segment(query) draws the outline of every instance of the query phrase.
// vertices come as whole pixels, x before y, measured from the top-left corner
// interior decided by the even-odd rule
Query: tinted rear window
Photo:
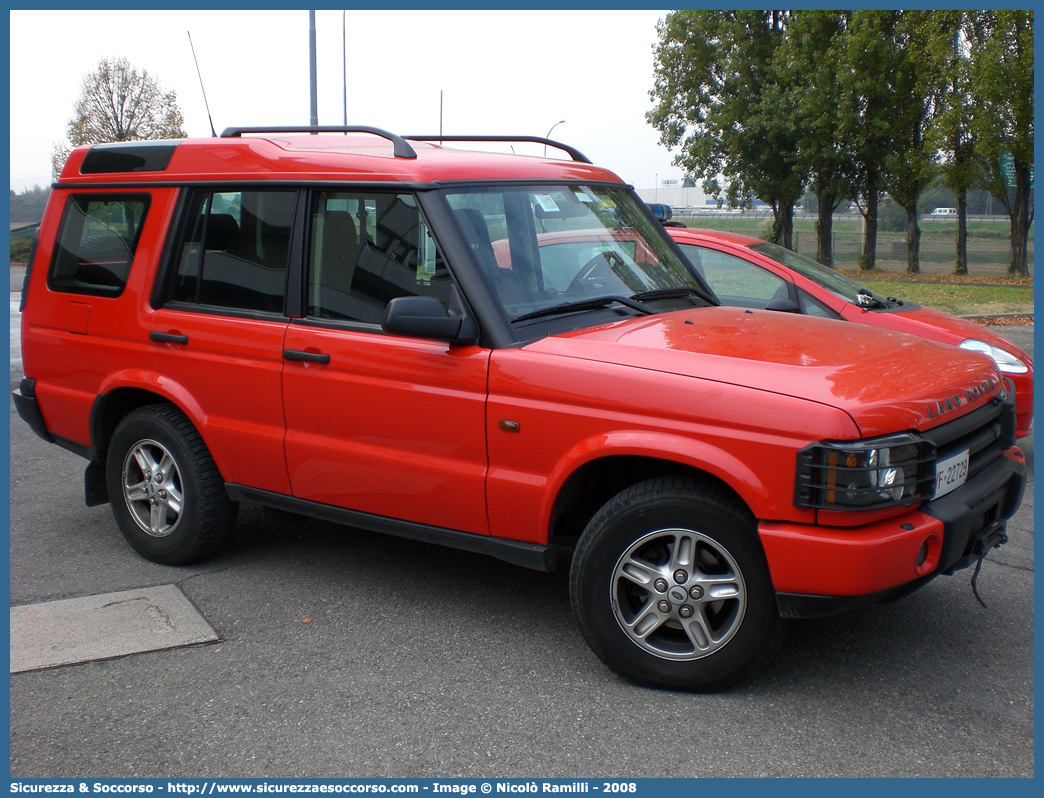
[[[149,194],[131,194],[109,195],[91,194],[70,197],[65,206],[56,249],[48,277],[48,287],[55,291],[106,296],[118,296],[125,286],[150,203]]]

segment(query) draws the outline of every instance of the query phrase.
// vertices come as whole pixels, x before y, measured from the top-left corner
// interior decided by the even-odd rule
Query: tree
[[[986,187],[1005,207],[1011,220],[1011,258],[1009,273],[1021,276],[1028,276],[1028,236],[1034,213],[1031,181],[1034,159],[1034,40],[1033,11],[1016,10],[970,12],[972,89],[975,105],[972,123],[984,168]]]
[[[971,92],[970,60],[968,54],[969,31],[968,14],[962,11],[934,11],[934,15],[939,19],[939,32],[943,35],[935,40],[946,77],[941,87],[939,112],[929,133],[933,144],[942,155],[941,175],[943,184],[953,192],[955,205],[958,211],[957,222],[955,274],[968,274],[967,231],[968,195],[982,180],[981,166],[976,154],[976,141],[971,123],[974,104]]]
[[[774,211],[771,239],[791,247],[793,228],[793,207],[803,194],[805,180],[798,158],[797,133],[792,87],[781,82],[774,55],[785,39],[788,14],[780,11],[703,11],[685,10],[672,12],[658,26],[659,42],[655,51],[654,86],[650,93],[657,106],[646,115],[650,124],[660,132],[660,141],[670,149],[681,148],[674,162],[692,176],[703,179],[704,189],[735,207],[752,207],[754,199],[764,200]],[[719,184],[719,175],[727,180],[724,187]]]
[[[788,25],[788,39],[777,52],[780,71],[786,84],[791,86],[795,104],[798,153],[802,171],[808,174],[809,186],[815,194],[817,211],[817,260],[825,265],[833,267],[832,246],[832,215],[839,205],[854,196],[854,176],[851,153],[843,136],[840,116],[844,106],[841,100],[841,85],[837,78],[837,67],[845,23],[844,15],[831,11],[806,10],[793,12]]]
[[[901,12],[884,10],[855,10],[847,13],[846,35],[840,53],[838,79],[842,89],[841,133],[850,148],[857,192],[857,203],[864,220],[863,246],[859,259],[860,268],[867,270],[875,268],[879,207],[885,175],[885,160],[892,147],[892,84],[898,69],[894,40],[894,30]]]
[[[907,273],[918,273],[920,232],[918,203],[921,195],[938,174],[937,151],[929,133],[940,107],[940,98],[945,86],[944,69],[953,31],[948,28],[945,18],[928,11],[905,11],[900,13],[892,30],[892,62],[896,67],[889,84],[891,90],[892,146],[885,154],[885,187],[892,199],[907,212]]]
[[[87,74],[83,80],[79,97],[74,108],[74,116],[67,124],[67,141],[56,144],[52,158],[53,173],[57,178],[72,148],[84,144],[151,139],[183,138],[187,135],[182,127],[184,120],[173,91],[165,92],[159,83],[145,70],[138,71],[124,58],[102,58],[95,70]]]

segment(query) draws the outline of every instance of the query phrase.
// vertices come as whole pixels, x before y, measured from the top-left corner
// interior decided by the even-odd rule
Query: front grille
[[[935,445],[938,459],[942,460],[965,449],[969,449],[969,480],[1000,458],[1006,450],[1015,444],[1015,409],[1013,400],[1007,395],[1002,394],[983,407],[967,415],[928,431],[920,433],[921,437]]]

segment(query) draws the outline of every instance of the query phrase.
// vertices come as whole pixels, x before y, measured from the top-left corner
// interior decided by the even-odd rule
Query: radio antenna
[[[218,137],[214,128],[202,78],[191,37],[191,33],[187,31],[188,36],[193,57],[200,83],[209,123],[212,133],[212,137]]]

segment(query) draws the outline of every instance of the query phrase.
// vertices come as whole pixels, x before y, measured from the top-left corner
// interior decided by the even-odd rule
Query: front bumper
[[[941,573],[949,574],[974,562],[981,554],[1004,541],[1005,522],[1017,511],[1025,486],[1025,459],[1020,449],[1013,447],[988,470],[975,476],[957,490],[901,516],[859,527],[841,529],[785,523],[761,522],[759,533],[767,558],[781,614],[787,617],[821,617],[913,589]]]

